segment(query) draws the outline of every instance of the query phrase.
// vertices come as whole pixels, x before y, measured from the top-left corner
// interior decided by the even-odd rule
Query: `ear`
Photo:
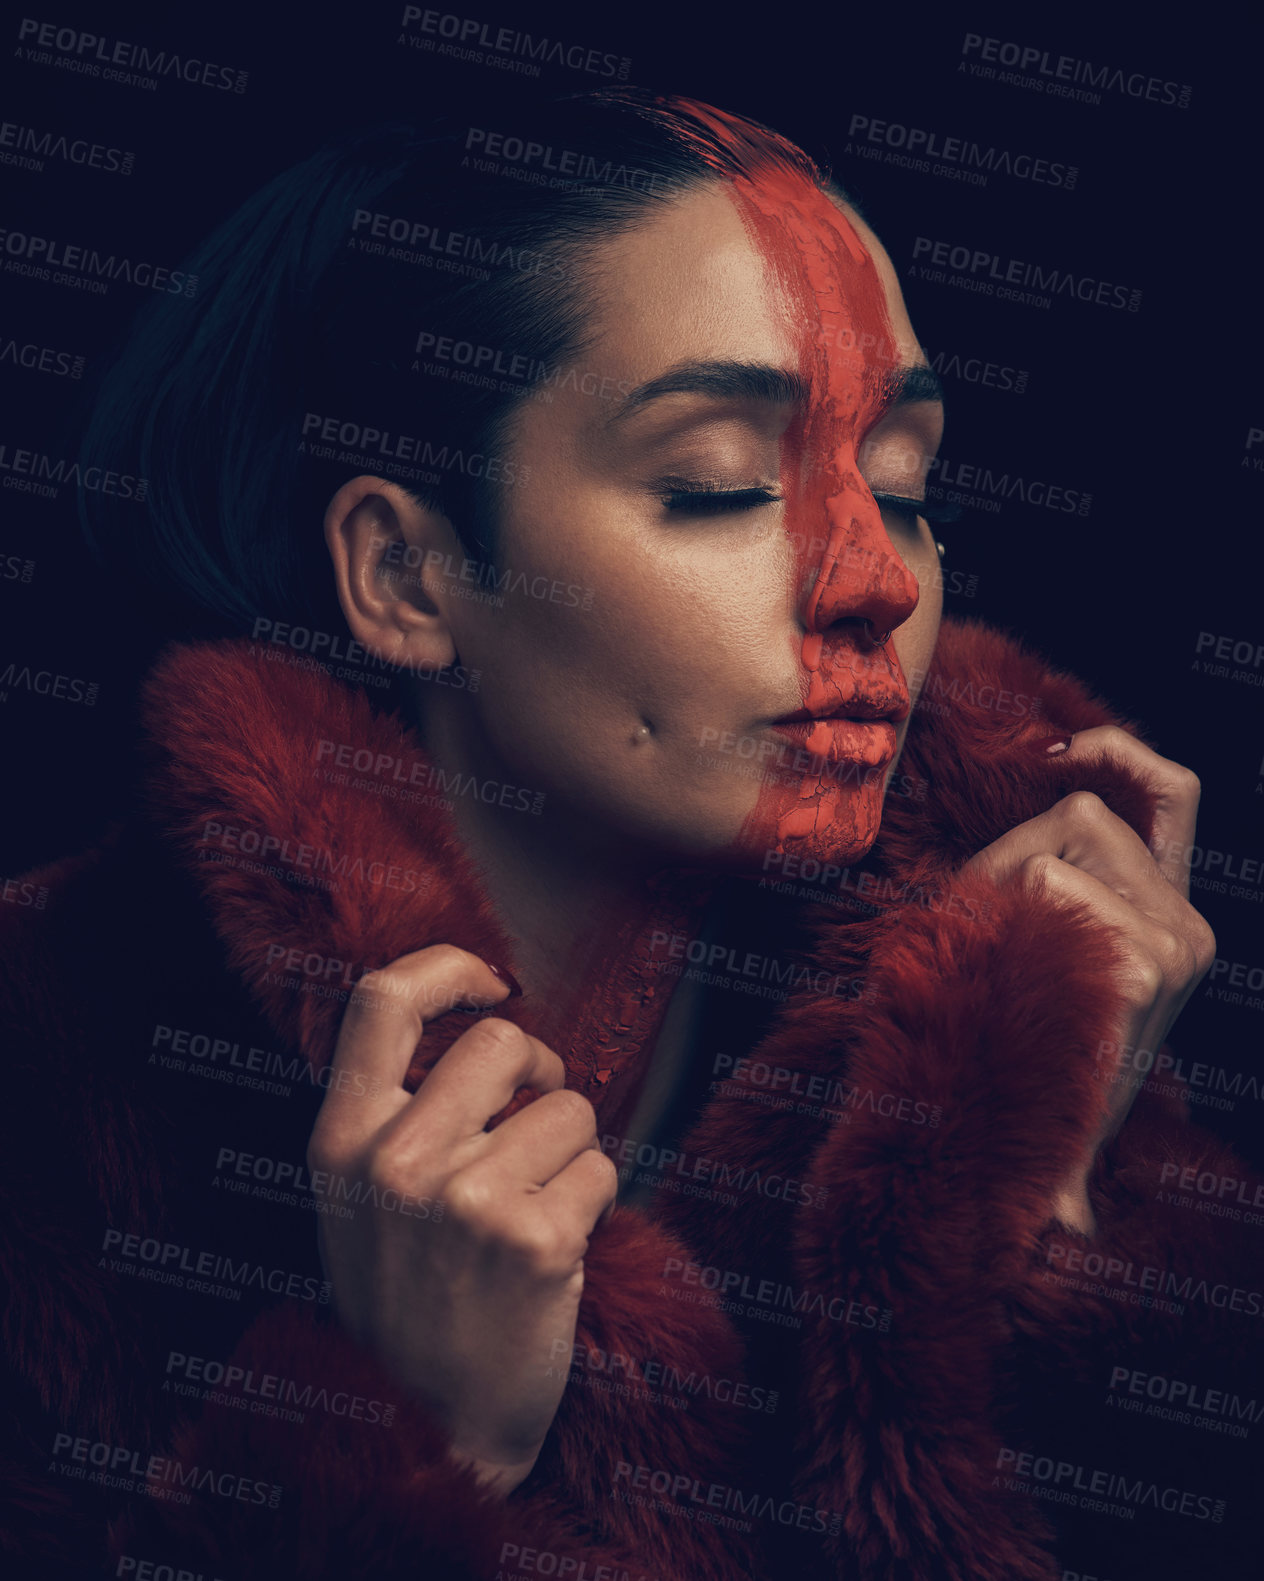
[[[353,638],[388,662],[421,670],[439,669],[459,662],[455,640],[444,611],[442,567],[465,554],[449,522],[441,513],[423,505],[396,484],[366,474],[344,484],[332,498],[325,516],[325,538],[332,560],[339,599]]]

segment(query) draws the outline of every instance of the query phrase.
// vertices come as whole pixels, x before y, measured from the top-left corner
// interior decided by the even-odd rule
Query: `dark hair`
[[[81,491],[80,516],[93,549],[133,555],[134,569],[236,627],[262,616],[336,631],[341,624],[328,565],[312,540],[331,493],[353,471],[380,471],[447,515],[471,555],[494,554],[496,503],[514,477],[501,452],[508,418],[520,400],[567,373],[562,363],[583,351],[586,251],[636,221],[647,209],[706,179],[772,159],[819,183],[822,173],[795,145],[750,120],[716,113],[708,107],[625,88],[568,97],[518,111],[511,134],[390,124],[344,137],[271,181],[217,229],[184,266],[197,294],[163,296],[148,307],[106,378],[89,423],[83,451],[146,480],[146,505]],[[445,350],[444,377],[415,370],[422,350]],[[360,465],[365,430],[377,430],[377,453]]]

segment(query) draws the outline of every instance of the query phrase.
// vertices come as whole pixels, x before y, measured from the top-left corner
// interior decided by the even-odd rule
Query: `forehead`
[[[822,332],[822,350],[867,372],[918,362],[920,355],[894,268],[877,237],[854,211],[830,196],[817,193],[805,242],[768,248],[757,236],[748,201],[731,184],[717,178],[651,210],[635,227],[601,246],[594,258],[597,288],[589,328],[610,349],[639,360],[647,355],[679,361],[702,356],[794,366],[802,356],[808,295],[815,299],[814,323],[820,328],[839,294],[849,296],[847,249],[858,248],[877,271],[887,323],[856,322],[856,337]],[[824,257],[841,255],[844,262],[821,264]]]

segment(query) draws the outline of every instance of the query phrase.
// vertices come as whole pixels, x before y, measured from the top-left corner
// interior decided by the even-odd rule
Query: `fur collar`
[[[143,711],[152,762],[150,809],[201,888],[232,967],[259,1002],[272,1029],[319,1066],[329,1060],[347,988],[365,969],[436,942],[449,941],[513,969],[513,953],[458,838],[443,785],[411,728],[288,647],[236,639],[169,646],[146,680]],[[1145,835],[1151,811],[1147,793],[1123,772],[1109,768],[1073,778],[1025,750],[1034,739],[1113,721],[1110,713],[1075,680],[1050,668],[1012,639],[978,623],[946,620],[888,801],[875,863],[886,871],[878,895],[922,895],[932,880],[1074,788],[1093,788]],[[578,1049],[571,1082],[597,1103],[610,1072]],[[793,881],[787,886],[806,898],[832,898],[839,919],[872,909],[840,892]],[[512,1004],[500,1011],[529,1024],[530,1010]],[[443,1039],[430,1039],[429,1061],[443,1052]]]

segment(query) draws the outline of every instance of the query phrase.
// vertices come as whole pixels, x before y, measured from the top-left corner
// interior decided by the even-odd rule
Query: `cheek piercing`
[[[642,745],[651,739],[652,732],[648,724],[642,723],[636,727],[631,736],[630,741],[633,748]]]

